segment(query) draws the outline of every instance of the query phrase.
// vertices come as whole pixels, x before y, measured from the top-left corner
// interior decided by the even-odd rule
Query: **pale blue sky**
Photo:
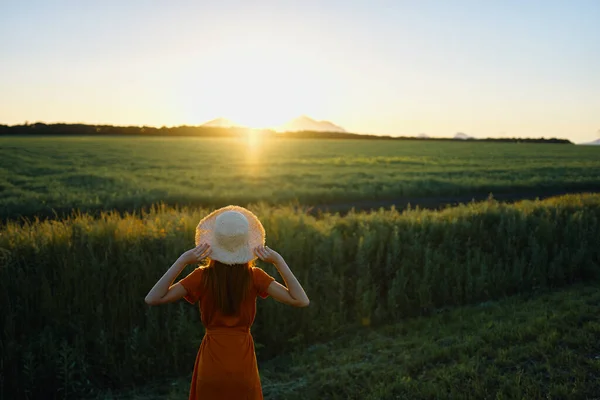
[[[201,123],[220,116],[251,126],[273,126],[302,114],[335,122],[350,131],[380,134],[450,136],[459,131],[475,136],[558,136],[579,142],[595,139],[600,128],[600,0],[535,0],[294,1],[164,1],[140,0],[116,1],[0,1],[0,123],[45,122],[75,122],[165,126]]]

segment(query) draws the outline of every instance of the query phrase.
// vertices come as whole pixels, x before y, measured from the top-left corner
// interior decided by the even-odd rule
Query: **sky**
[[[250,127],[274,127],[300,115],[331,121],[352,132],[400,136],[421,134],[444,137],[462,132],[475,137],[562,137],[578,142],[595,140],[600,134],[600,0],[447,0],[377,1],[196,0],[60,1],[0,0],[0,124],[47,122],[162,126],[197,125],[220,116]]]

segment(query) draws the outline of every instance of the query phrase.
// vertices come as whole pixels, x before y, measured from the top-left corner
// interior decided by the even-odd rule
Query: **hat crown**
[[[195,242],[197,247],[200,243],[208,243],[211,247],[211,259],[227,265],[242,264],[247,263],[257,258],[253,251],[254,248],[265,244],[265,231],[259,219],[251,211],[239,206],[230,205],[214,211],[200,221],[196,228]]]
[[[247,243],[248,238],[249,226],[247,218],[239,212],[235,211],[227,211],[217,216],[215,220],[215,239],[218,241],[219,245],[229,251],[233,251]]]

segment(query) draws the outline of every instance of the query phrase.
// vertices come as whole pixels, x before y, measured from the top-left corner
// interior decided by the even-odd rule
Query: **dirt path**
[[[329,212],[345,214],[354,208],[357,211],[368,211],[377,210],[380,208],[390,209],[393,205],[398,210],[406,209],[410,203],[411,208],[438,209],[442,209],[448,206],[454,206],[469,203],[473,201],[477,202],[486,200],[490,194],[474,194],[472,195],[446,196],[422,197],[403,197],[391,200],[380,200],[354,201],[350,203],[324,204],[305,208],[309,214],[316,215],[320,213]],[[600,193],[600,187],[592,187],[588,188],[568,189],[548,189],[536,191],[529,191],[505,193],[493,194],[493,199],[504,202],[510,203],[522,200],[533,200],[537,198],[542,199],[561,195],[581,193]]]

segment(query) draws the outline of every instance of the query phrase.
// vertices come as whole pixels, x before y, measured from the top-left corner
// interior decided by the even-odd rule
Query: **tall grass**
[[[291,208],[277,208],[260,205],[253,208],[265,225],[268,244],[284,255],[312,301],[309,308],[291,309],[274,301],[258,300],[258,316],[252,329],[260,360],[333,336],[349,328],[427,314],[440,307],[478,302],[545,287],[556,287],[600,276],[600,195],[574,195],[542,201],[531,201],[508,206],[491,201],[438,211],[385,211],[311,217]],[[143,301],[146,292],[182,252],[192,246],[195,224],[210,210],[176,209],[161,206],[141,215],[104,214],[98,219],[79,213],[67,219],[21,223],[11,222],[0,228],[0,317],[2,324],[0,351],[0,398],[81,398],[101,388],[123,388],[190,372],[203,334],[197,309],[184,302],[149,308]],[[262,265],[267,271],[282,281],[272,266]],[[182,277],[194,267],[188,266]]]

